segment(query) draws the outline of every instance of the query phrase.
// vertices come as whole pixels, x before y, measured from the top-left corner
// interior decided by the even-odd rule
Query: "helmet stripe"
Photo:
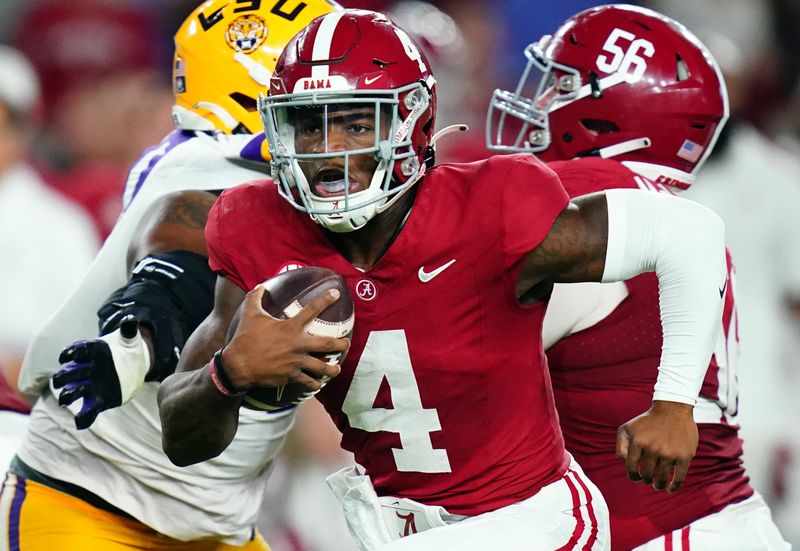
[[[333,12],[324,17],[318,29],[314,42],[312,54],[312,61],[322,61],[329,60],[332,41],[335,30],[344,12]],[[312,78],[327,78],[329,75],[329,65],[325,64],[323,65],[316,65],[312,67]]]

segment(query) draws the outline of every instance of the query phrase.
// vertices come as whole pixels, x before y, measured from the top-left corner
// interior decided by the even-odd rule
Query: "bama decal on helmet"
[[[268,29],[263,19],[255,14],[247,14],[239,17],[230,24],[225,34],[225,39],[228,45],[235,51],[247,54],[257,50],[264,42],[268,33]]]
[[[349,90],[349,85],[347,79],[339,74],[326,77],[320,78],[311,77],[299,79],[296,83],[293,92],[295,93],[310,90],[324,89],[335,90]]]

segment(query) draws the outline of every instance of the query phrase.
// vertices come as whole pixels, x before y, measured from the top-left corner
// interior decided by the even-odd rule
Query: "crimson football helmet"
[[[430,145],[436,113],[436,88],[429,64],[423,53],[407,34],[382,14],[364,10],[346,10],[318,17],[288,44],[278,60],[267,97],[262,97],[259,102],[272,157],[273,177],[282,195],[296,208],[308,214],[318,223],[334,232],[352,231],[362,227],[377,214],[385,210],[423,176],[431,153]],[[370,122],[351,131],[374,136],[371,142],[353,147],[328,137],[334,121],[346,119],[348,111],[367,112]],[[351,156],[373,156],[377,163],[368,188],[360,191],[351,190],[349,175]],[[319,183],[310,182],[301,168],[322,159],[334,160],[329,163],[342,169],[325,184],[325,193],[320,192]],[[304,149],[302,135],[321,135],[312,152]]]
[[[664,168],[662,182],[685,189],[710,152],[729,114],[727,92],[719,67],[706,47],[681,24],[649,9],[628,5],[608,5],[585,10],[566,21],[553,36],[546,36],[526,48],[527,65],[515,91],[495,90],[487,117],[487,146],[494,151],[537,153],[544,161],[562,160],[585,156],[613,157],[645,172],[648,165],[657,164]]]

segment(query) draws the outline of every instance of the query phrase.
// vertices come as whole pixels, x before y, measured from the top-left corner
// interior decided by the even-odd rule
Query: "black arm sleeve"
[[[146,381],[162,380],[174,372],[181,351],[187,339],[212,310],[216,275],[209,269],[207,257],[188,251],[171,251],[147,256],[137,262],[131,273],[128,284],[114,292],[98,310],[100,334],[105,335],[117,329],[122,319],[131,314],[152,332],[155,361],[146,375]]]

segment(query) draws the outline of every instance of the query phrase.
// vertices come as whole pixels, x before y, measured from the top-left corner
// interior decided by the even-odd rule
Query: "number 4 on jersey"
[[[437,410],[423,408],[417,383],[412,367],[406,336],[403,330],[371,332],[354,373],[353,380],[343,403],[342,410],[347,416],[351,427],[371,432],[385,431],[399,434],[402,447],[392,449],[398,471],[407,472],[442,473],[452,472],[446,450],[433,448],[430,432],[442,430]],[[375,400],[385,377],[391,392],[394,408],[373,408]]]

